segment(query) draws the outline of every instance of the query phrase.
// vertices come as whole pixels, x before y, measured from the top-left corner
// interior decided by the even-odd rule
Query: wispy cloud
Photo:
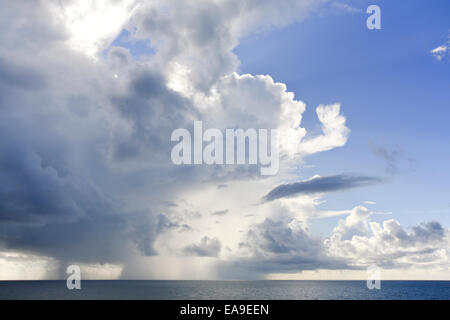
[[[381,157],[385,161],[386,165],[385,169],[387,173],[392,175],[399,173],[399,165],[403,162],[410,163],[414,162],[414,159],[408,156],[406,152],[398,145],[393,145],[391,146],[383,146],[385,147],[372,146],[372,152],[377,156]]]
[[[345,190],[379,183],[383,180],[377,177],[363,176],[359,176],[343,174],[339,175],[324,177],[314,177],[311,179],[294,183],[280,185],[269,192],[263,199],[264,202],[267,202],[282,198],[289,198],[304,194],[312,194]]]
[[[431,50],[430,52],[438,61],[442,61],[450,56],[449,51],[450,53],[450,36],[449,34],[447,42]]]
[[[229,210],[219,210],[221,211],[216,211],[210,214],[213,215],[220,216],[225,215],[227,214]]]
[[[348,5],[350,4],[339,2],[332,2],[331,5],[334,9],[342,10],[346,12],[353,13],[364,13],[364,10]]]

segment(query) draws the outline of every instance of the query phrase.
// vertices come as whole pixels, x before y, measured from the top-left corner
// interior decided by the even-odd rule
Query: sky
[[[381,267],[383,279],[449,279],[450,255],[449,142],[450,60],[450,4],[445,0],[377,1],[354,0],[218,1],[62,1],[3,1],[0,16],[0,202],[0,280],[23,279],[65,279],[67,265],[80,265],[83,279],[366,279],[369,265]],[[183,128],[193,132],[194,121],[202,121],[204,129],[276,129],[280,134],[280,168],[275,175],[263,176],[255,165],[205,164],[174,164],[171,158],[173,130]],[[375,3],[381,9],[381,29],[367,29],[367,8]]]

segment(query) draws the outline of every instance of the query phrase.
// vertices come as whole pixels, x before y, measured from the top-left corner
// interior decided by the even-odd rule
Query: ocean
[[[450,281],[382,281],[380,289],[368,290],[365,281],[212,281],[126,281],[92,281],[86,280],[81,282],[81,290],[68,290],[65,281],[0,281],[0,299],[116,299],[199,300],[208,299],[219,300],[295,300],[336,299],[340,300],[355,299],[399,299],[403,300],[418,299],[439,299],[450,300]]]

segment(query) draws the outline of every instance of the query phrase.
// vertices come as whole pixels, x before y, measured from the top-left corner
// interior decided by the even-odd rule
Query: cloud
[[[120,33],[125,24],[129,19],[137,1],[133,0],[103,1],[94,5],[89,1],[80,2],[69,0],[64,0],[50,6],[53,16],[61,20],[64,25],[68,37],[66,41],[68,45],[72,48],[88,55],[93,58],[103,49],[110,44],[116,35]],[[114,25],[109,22],[114,20]]]
[[[340,104],[334,104],[330,105],[321,105],[317,107],[316,112],[319,119],[322,125],[323,134],[304,140],[300,147],[301,151],[299,152],[306,154],[311,154],[326,151],[338,147],[342,147],[346,143],[350,131],[346,126],[346,119],[340,112]]]
[[[4,251],[6,252],[0,252],[0,280],[15,280],[19,279],[26,280],[34,280],[37,278],[46,278],[49,273],[51,274],[52,265],[54,262],[52,258],[48,257],[36,256],[28,254],[19,253]]]
[[[262,198],[266,202],[267,202],[282,198],[289,198],[304,194],[313,194],[346,190],[359,187],[367,186],[378,183],[382,181],[380,178],[365,176],[343,175],[323,177],[316,176],[310,179],[299,182],[280,185],[275,188]]]
[[[386,268],[399,268],[414,267],[419,268],[448,265],[449,261],[448,257],[449,231],[443,228],[439,222],[429,222],[414,226],[406,230],[394,219],[386,220],[381,224],[369,220],[371,214],[365,207],[355,207],[346,219],[340,221],[331,234],[324,242],[328,255],[345,259],[354,266],[366,266],[373,263]]]
[[[369,220],[373,213],[364,207],[358,206],[349,211],[348,216],[344,219],[340,220],[329,236],[323,238],[311,235],[301,222],[295,219],[266,219],[261,223],[251,227],[240,244],[239,254],[222,267],[221,271],[225,277],[232,277],[238,275],[249,278],[264,278],[264,275],[278,273],[295,273],[310,270],[364,270],[369,266],[375,264],[382,268],[389,269],[401,269],[410,268],[425,269],[448,268],[449,260],[449,230],[444,228],[439,222],[428,222],[413,226],[408,230],[402,227],[399,222],[393,219],[386,220],[381,224]]]
[[[449,53],[450,51],[450,33],[447,40],[447,42],[431,50],[430,53],[432,55],[439,61],[443,61],[446,58],[450,57]]]
[[[393,146],[381,147],[371,147],[374,154],[380,157],[385,160],[386,166],[386,172],[390,174],[397,174],[399,171],[399,165],[402,160],[406,160],[410,163],[413,162],[413,159],[408,157],[405,151],[398,145],[391,145]]]
[[[221,245],[220,241],[216,238],[211,238],[204,236],[200,241],[200,243],[196,244],[192,244],[185,247],[183,251],[186,255],[190,255],[204,257],[218,257],[220,253],[221,249]]]
[[[438,61],[442,61],[448,54],[450,46],[447,43],[446,45],[442,45],[437,47],[430,51],[430,52]]]
[[[6,86],[10,88],[30,90],[37,90],[41,89],[45,87],[45,79],[40,73],[36,71],[31,68],[24,67],[15,63],[8,62],[5,60],[0,58],[0,71],[2,74],[0,81],[2,81],[2,85]]]
[[[227,214],[229,210],[219,210],[221,211],[216,211],[210,214],[214,215],[219,216],[225,215]]]
[[[345,266],[344,262],[337,259],[327,257],[325,253],[323,244],[321,238],[311,236],[301,225],[297,220],[277,220],[267,219],[261,223],[256,225],[249,230],[246,235],[245,241],[240,244],[241,258],[234,262],[237,264],[244,264],[248,268],[262,273],[281,272],[290,272],[302,270],[307,270],[319,268],[340,268]]]
[[[315,110],[323,131],[314,136],[301,124],[306,105],[283,84],[266,75],[239,74],[239,60],[233,52],[242,36],[285,25],[309,15],[323,1],[289,0],[281,4],[271,1],[188,1],[140,2],[115,0],[96,5],[92,1],[80,4],[74,1],[28,3],[8,1],[0,13],[0,173],[0,257],[18,270],[16,264],[28,265],[39,261],[38,276],[61,278],[68,263],[79,263],[93,272],[102,264],[125,270],[125,275],[133,277],[132,270],[139,270],[141,276],[154,275],[152,268],[147,268],[146,261],[171,275],[176,274],[167,256],[178,255],[178,262],[199,257],[222,257],[235,268],[245,268],[248,274],[257,270],[262,274],[278,270],[351,267],[352,256],[345,252],[327,253],[334,248],[308,233],[309,219],[316,214],[317,193],[344,190],[380,182],[379,178],[342,175],[314,179],[286,185],[279,184],[304,157],[345,145],[349,132],[340,104],[321,105]],[[174,166],[170,160],[170,133],[177,128],[191,128],[193,120],[202,120],[207,126],[222,129],[228,127],[280,129],[283,169],[278,177],[263,179],[250,167]],[[145,40],[150,43],[152,54],[133,56],[128,48],[111,44],[125,28],[131,41]],[[441,243],[438,225],[424,225],[408,233],[411,242]],[[361,234],[369,229],[363,221],[343,227],[337,241],[349,241],[351,234]],[[279,203],[271,200],[293,197],[301,194],[312,195],[305,202]],[[270,189],[264,200],[269,203],[257,207],[249,205]],[[226,219],[218,226],[216,215],[226,212]],[[229,208],[210,215],[198,213],[214,212],[218,208]],[[0,274],[12,269],[1,266]]]
[[[333,8],[345,11],[346,12],[354,14],[355,13],[364,13],[364,10],[350,6],[349,4],[340,2],[332,2],[331,5]]]

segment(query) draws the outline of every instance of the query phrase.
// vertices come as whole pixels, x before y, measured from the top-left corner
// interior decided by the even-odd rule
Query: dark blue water
[[[65,281],[0,281],[0,299],[166,299],[170,300],[175,299],[185,300],[202,299],[228,300],[235,299],[275,300],[280,299],[386,299],[450,299],[450,281],[382,281],[380,290],[368,290],[365,281],[81,281],[81,290],[68,290]]]

